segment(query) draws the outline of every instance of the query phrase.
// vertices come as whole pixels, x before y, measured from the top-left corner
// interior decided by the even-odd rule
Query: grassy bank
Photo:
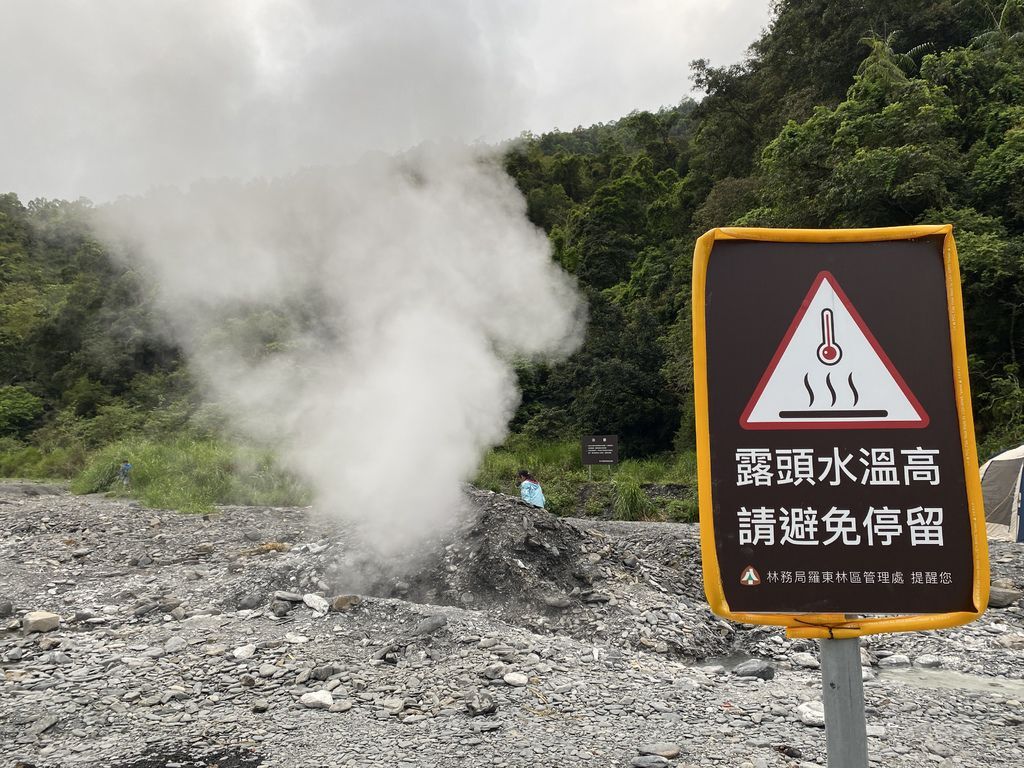
[[[594,466],[592,472],[582,465],[579,442],[537,442],[513,435],[506,444],[491,451],[485,456],[474,482],[477,486],[513,495],[518,494],[514,481],[516,471],[522,468],[530,470],[542,485],[550,511],[562,515],[612,516],[617,519],[636,520],[640,519],[689,521],[697,518],[696,457],[691,453],[636,460],[625,460],[615,467]],[[645,486],[683,486],[676,498],[666,495],[650,495]]]
[[[267,506],[288,506],[310,504],[310,494],[295,478],[275,467],[271,453],[231,445],[217,440],[181,437],[169,440],[129,439],[108,445],[91,456],[84,469],[72,481],[71,490],[76,493],[108,492],[137,498],[149,506],[192,512],[208,511],[215,504],[237,504]],[[117,479],[117,467],[126,459],[132,464],[130,487],[124,487]]]
[[[266,506],[301,506],[311,502],[310,492],[293,477],[276,467],[271,453],[243,447],[209,437],[176,436],[167,438],[137,437],[116,441],[90,453],[83,449],[59,448],[48,451],[26,446],[0,446],[0,476],[45,480],[68,479],[74,493],[106,493],[137,498],[149,506],[205,513],[216,504],[240,504]],[[474,481],[477,486],[512,495],[519,495],[513,479],[518,468],[528,468],[541,482],[551,511],[560,515],[587,515],[632,520],[689,520],[697,518],[695,460],[692,454],[624,461],[615,467],[594,467],[592,472],[582,466],[578,442],[539,442],[513,436],[507,443],[486,453]],[[131,485],[125,488],[117,479],[117,468],[125,458],[132,464]],[[671,486],[661,494],[651,486]]]

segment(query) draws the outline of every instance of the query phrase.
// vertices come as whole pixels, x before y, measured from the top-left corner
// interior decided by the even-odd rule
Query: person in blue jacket
[[[519,486],[521,498],[530,505],[540,508],[544,508],[545,504],[545,498],[540,485],[534,477],[526,469],[522,469],[517,472],[516,479],[516,484]]]
[[[130,474],[132,467],[131,463],[128,460],[124,459],[118,468],[117,473],[117,478],[126,489],[130,484]]]

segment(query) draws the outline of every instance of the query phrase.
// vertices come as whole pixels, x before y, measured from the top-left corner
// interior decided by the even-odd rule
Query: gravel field
[[[785,639],[782,630],[735,626],[712,615],[704,601],[696,525],[559,519],[505,496],[466,488],[467,504],[454,531],[425,544],[425,553],[389,565],[356,543],[358,537],[311,509],[228,507],[200,517],[97,496],[75,497],[51,487],[8,483],[0,488],[0,766],[68,766],[241,768],[245,766],[724,766],[742,768],[825,766],[816,642]],[[878,766],[996,766],[1024,761],[1024,615],[1020,606],[1024,549],[1011,543],[991,542],[996,607],[972,625],[947,631],[870,637],[861,641],[871,763]]]

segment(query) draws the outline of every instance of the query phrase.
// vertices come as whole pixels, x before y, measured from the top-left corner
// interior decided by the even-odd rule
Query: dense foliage
[[[1024,439],[1024,394],[1018,378],[1024,340],[1017,327],[1024,308],[1024,2],[808,2],[778,2],[775,21],[743,64],[721,69],[700,60],[693,65],[694,81],[708,94],[699,105],[689,102],[655,113],[635,113],[613,124],[529,138],[509,153],[506,166],[528,198],[530,218],[549,232],[559,263],[577,275],[591,300],[591,327],[584,349],[564,365],[525,368],[521,375],[525,399],[515,424],[520,431],[545,437],[593,432],[617,432],[632,455],[692,446],[689,286],[693,240],[713,226],[862,227],[952,222],[956,228],[963,279],[977,427],[983,456]]]
[[[741,64],[720,68],[694,61],[691,77],[706,97],[654,112],[636,112],[614,123],[523,138],[506,149],[505,166],[526,197],[530,219],[549,234],[556,261],[577,277],[590,305],[590,325],[584,347],[563,364],[520,364],[523,401],[512,425],[520,440],[566,444],[581,433],[618,433],[627,457],[688,450],[693,443],[689,304],[691,259],[694,239],[713,225],[853,227],[953,222],[960,250],[977,427],[983,456],[1024,439],[1024,394],[1019,381],[1024,335],[1019,328],[1024,312],[1024,0],[862,0],[779,0],[773,22]],[[88,202],[33,201],[25,205],[10,194],[0,196],[0,474],[70,474],[81,468],[89,455],[123,440],[183,436],[202,440],[218,433],[217,417],[202,407],[178,351],[153,322],[145,277],[111,261],[83,225]]]

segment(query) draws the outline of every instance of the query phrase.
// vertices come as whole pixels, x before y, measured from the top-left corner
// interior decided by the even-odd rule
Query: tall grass
[[[0,446],[0,477],[40,480],[65,479],[72,477],[86,463],[88,453],[81,446],[61,447],[46,451],[34,446]]]
[[[52,477],[84,465],[71,482],[74,493],[107,493],[138,498],[149,506],[196,512],[209,511],[215,504],[247,504],[263,506],[305,505],[311,502],[311,492],[292,476],[276,467],[271,453],[235,445],[215,438],[182,436],[162,438],[140,436],[114,442],[84,458],[28,448],[0,452],[0,475]],[[692,453],[623,461],[619,466],[586,468],[582,465],[578,441],[537,441],[514,435],[507,443],[485,454],[473,483],[477,486],[516,496],[515,473],[520,469],[530,470],[542,484],[549,510],[560,515],[610,516],[628,520],[668,520],[689,521],[696,518],[696,462]],[[682,498],[649,498],[644,485],[683,485]],[[117,468],[125,458],[133,465],[130,487],[124,487],[117,480]],[[17,457],[21,467],[43,468],[43,473],[13,472],[1,462]]]
[[[693,453],[685,453],[638,460],[628,458],[615,467],[598,466],[590,470],[582,465],[579,442],[573,441],[537,441],[514,435],[505,444],[490,451],[483,459],[474,482],[479,487],[518,496],[514,480],[516,471],[521,468],[531,471],[542,485],[549,510],[561,515],[610,514],[620,519],[661,519],[685,521],[696,519],[696,460]],[[686,486],[685,498],[650,500],[642,488],[644,484]]]
[[[264,506],[299,505],[309,503],[310,494],[295,478],[274,467],[271,456],[264,452],[233,446],[217,440],[179,437],[166,440],[132,438],[108,445],[93,455],[84,469],[72,482],[71,491],[78,493],[94,493],[106,491],[116,495],[128,495],[138,498],[149,506],[176,509],[189,512],[206,512],[216,504],[248,504]],[[130,485],[126,488],[117,480],[117,469],[123,459],[132,463]]]
[[[635,521],[653,519],[655,511],[654,504],[644,492],[636,478],[625,473],[612,481],[613,489],[613,507],[616,519]]]

